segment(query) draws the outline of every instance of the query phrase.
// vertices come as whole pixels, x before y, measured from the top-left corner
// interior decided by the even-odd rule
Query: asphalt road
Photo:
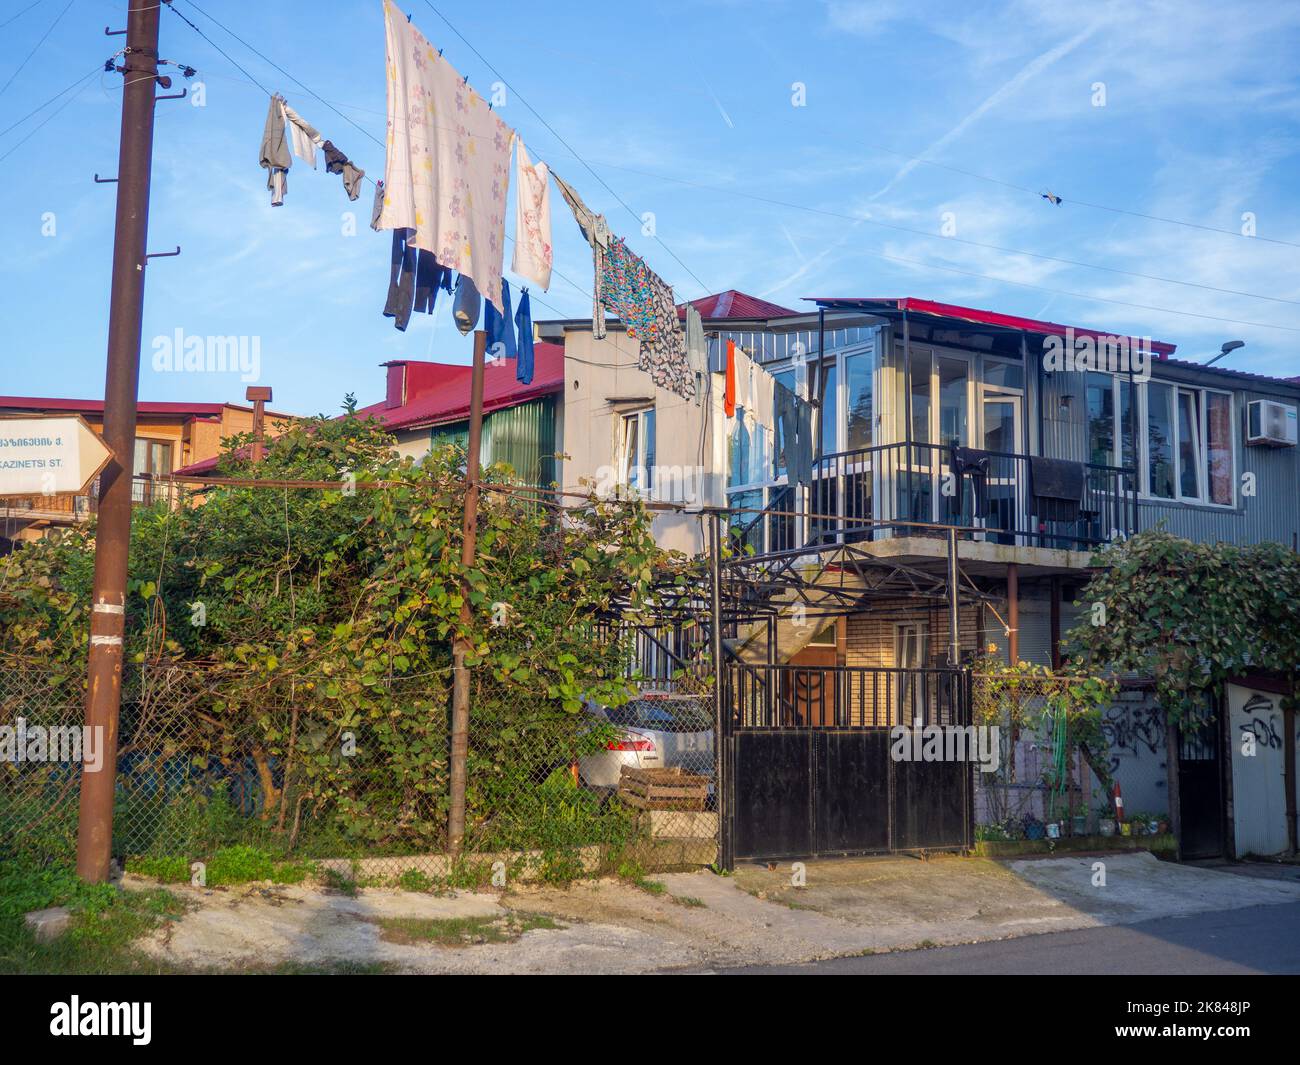
[[[1117,925],[951,947],[917,950],[785,966],[763,966],[723,971],[741,974],[961,974],[1193,975],[1275,973],[1300,974],[1300,902],[1158,919],[1129,925]]]

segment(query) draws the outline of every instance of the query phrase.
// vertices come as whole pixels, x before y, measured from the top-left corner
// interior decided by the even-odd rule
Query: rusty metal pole
[[[145,276],[160,8],[156,0],[129,0],[127,48],[121,69],[123,85],[114,253],[109,318],[103,440],[115,455],[101,475],[93,586],[85,720],[88,727],[101,733],[103,756],[98,772],[82,768],[76,872],[83,880],[94,883],[108,880],[110,862],[123,654],[124,619],[132,504],[132,479]]]
[[[448,850],[454,856],[459,856],[462,847],[465,825],[465,801],[467,777],[468,732],[470,710],[469,671],[465,664],[465,657],[471,649],[469,640],[459,633],[453,644],[453,686],[450,770],[450,806],[448,818]],[[463,518],[462,567],[468,569],[475,561],[483,407],[483,392],[486,343],[486,331],[476,330],[474,336],[474,345],[466,474],[467,483]],[[472,619],[467,581],[461,580],[461,623],[467,629]]]

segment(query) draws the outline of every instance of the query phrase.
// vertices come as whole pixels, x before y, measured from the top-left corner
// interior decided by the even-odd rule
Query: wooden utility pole
[[[458,634],[453,644],[453,685],[450,770],[450,806],[448,818],[448,850],[453,855],[460,855],[464,836],[470,699],[469,692],[470,676],[464,660],[471,649],[470,642],[463,634]],[[481,448],[486,331],[476,330],[474,336],[474,344],[466,473],[467,484],[463,514],[462,567],[466,571],[475,562]],[[462,627],[467,629],[472,621],[469,580],[461,578],[462,607],[460,612]]]
[[[109,876],[122,672],[125,605],[131,523],[133,462],[144,293],[160,10],[158,0],[129,0],[126,50],[120,71],[124,77],[120,138],[118,182],[108,338],[103,439],[114,455],[101,475],[90,630],[85,724],[100,734],[104,754],[97,772],[82,764],[76,873],[86,882],[104,882]]]

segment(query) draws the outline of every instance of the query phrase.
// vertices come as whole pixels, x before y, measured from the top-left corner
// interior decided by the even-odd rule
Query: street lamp
[[[1224,343],[1221,347],[1220,353],[1208,360],[1204,365],[1208,367],[1233,351],[1245,346],[1245,342],[1241,340],[1233,340]]]

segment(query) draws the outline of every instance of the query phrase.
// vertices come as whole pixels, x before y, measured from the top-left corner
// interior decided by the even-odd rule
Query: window
[[[946,445],[953,443],[964,446],[968,443],[968,397],[967,362],[963,360],[939,357],[937,361],[939,420],[939,443]]]
[[[1173,499],[1174,495],[1174,443],[1173,388],[1166,384],[1152,382],[1147,385],[1147,407],[1145,443],[1147,454],[1146,465],[1147,493],[1153,497]]]
[[[1234,501],[1233,401],[1229,393],[1152,381],[1145,386],[1145,423],[1141,441],[1144,450],[1142,491],[1153,498],[1232,506]],[[1121,395],[1121,417],[1126,417],[1130,398]],[[1092,396],[1090,392],[1089,408],[1091,437]],[[1124,449],[1127,454],[1131,445],[1125,437]]]
[[[1185,389],[1177,389],[1179,478],[1179,497],[1196,500],[1201,498],[1199,483],[1201,469],[1200,462],[1201,427],[1199,393]]]
[[[1098,372],[1088,372],[1086,385],[1088,461],[1094,464],[1136,469],[1137,463],[1135,444],[1135,385],[1126,377]]]
[[[624,485],[643,494],[648,494],[654,490],[653,471],[655,463],[655,411],[653,407],[623,416],[622,422],[621,463]]]
[[[1115,456],[1115,399],[1114,378],[1108,374],[1090,372],[1087,376],[1086,392],[1088,427],[1088,448],[1089,462],[1101,465],[1113,465]]]
[[[808,642],[808,646],[829,647],[836,647],[838,643],[838,636],[837,623],[833,621],[816,633]]]
[[[847,449],[852,450],[870,447],[873,441],[873,427],[872,356],[869,352],[846,356],[844,360],[847,410]]]
[[[154,484],[151,479],[172,472],[172,444],[143,438],[136,438],[134,442],[133,469],[133,478],[141,478],[145,480],[133,482],[132,497],[135,502],[151,503],[156,498],[163,498],[166,490],[163,484]]]
[[[931,359],[929,354],[913,350],[911,354],[910,407],[912,429],[911,436],[913,441],[919,443],[930,443]]]
[[[839,406],[838,383],[838,367],[834,361],[829,360],[821,364],[818,375],[818,392],[820,419],[820,456],[836,454],[839,450],[838,441]]]
[[[1206,418],[1206,477],[1210,502],[1222,505],[1233,505],[1233,488],[1234,475],[1232,441],[1232,397],[1226,393],[1206,392],[1207,411]]]

